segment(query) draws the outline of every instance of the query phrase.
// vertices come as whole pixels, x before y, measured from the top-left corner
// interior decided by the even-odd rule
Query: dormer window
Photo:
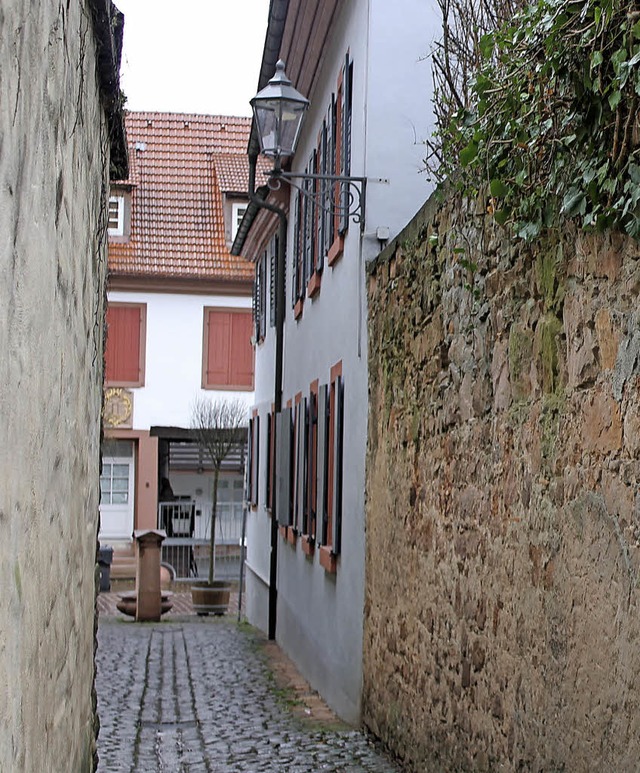
[[[109,197],[108,216],[108,236],[124,236],[124,227],[125,197],[122,195],[113,195]]]
[[[234,241],[240,225],[248,206],[246,203],[233,203],[232,206],[231,241]]]

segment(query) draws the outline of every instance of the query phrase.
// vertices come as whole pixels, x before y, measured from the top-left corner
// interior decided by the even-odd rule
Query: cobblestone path
[[[239,627],[230,619],[188,619],[157,624],[137,624],[114,618],[102,618],[99,625],[97,664],[98,709],[101,725],[98,747],[100,758],[98,773],[317,773],[396,773],[399,769],[370,743],[366,736],[337,722],[327,710],[306,708],[293,692],[280,688],[265,660],[265,646],[251,629]]]

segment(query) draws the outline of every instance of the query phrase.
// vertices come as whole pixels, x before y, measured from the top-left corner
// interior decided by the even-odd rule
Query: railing
[[[174,580],[187,580],[194,577],[207,578],[210,560],[211,508],[199,506],[194,500],[178,500],[169,502],[160,502],[158,509],[158,528],[166,530],[167,536],[162,545],[162,562],[172,572]],[[216,518],[215,551],[215,575],[219,578],[237,577],[241,553],[242,515],[242,503],[218,503]]]

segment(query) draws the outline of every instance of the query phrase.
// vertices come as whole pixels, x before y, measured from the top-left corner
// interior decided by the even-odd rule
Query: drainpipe
[[[264,200],[255,193],[255,181],[257,156],[252,154],[249,157],[249,200],[259,207],[275,213],[279,219],[279,230],[278,251],[276,265],[276,341],[274,393],[274,416],[278,416],[282,409],[284,313],[285,309],[285,277],[287,226],[287,215],[281,208]],[[275,457],[271,472],[272,477],[271,486],[272,503],[270,547],[268,638],[274,641],[276,634],[277,600],[277,558],[278,536],[276,472]],[[276,421],[272,424],[273,448],[277,449]]]

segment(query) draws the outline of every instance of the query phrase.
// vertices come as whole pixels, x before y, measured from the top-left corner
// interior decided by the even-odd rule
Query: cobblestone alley
[[[98,773],[236,773],[316,773],[394,773],[400,770],[361,733],[342,725],[309,689],[277,647],[259,637],[251,628],[236,625],[234,618],[171,617],[159,624],[138,624],[115,617],[100,616],[97,683],[100,724]]]

